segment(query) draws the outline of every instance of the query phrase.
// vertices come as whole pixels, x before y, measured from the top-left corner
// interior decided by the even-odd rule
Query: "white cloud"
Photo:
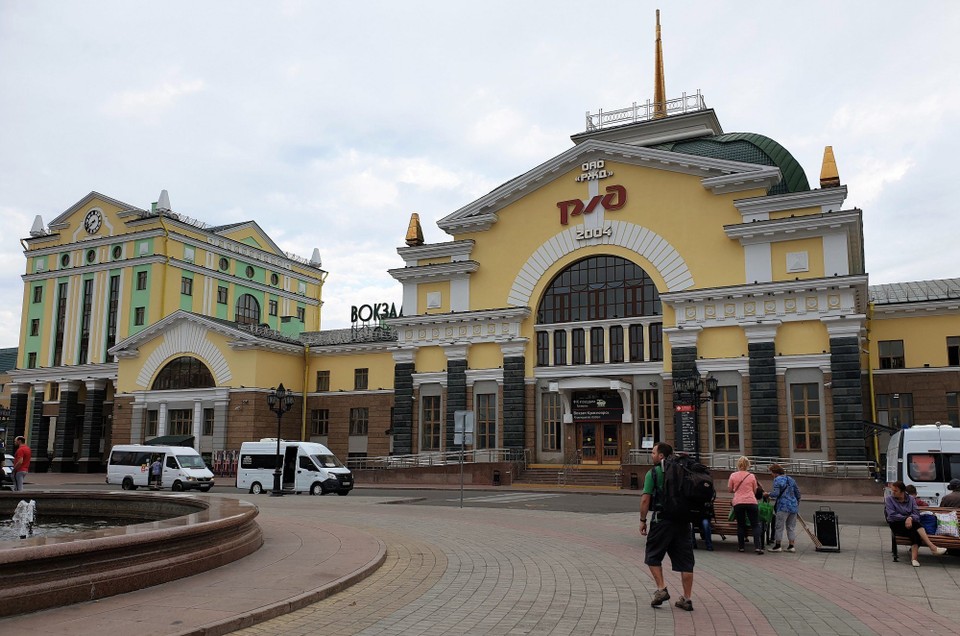
[[[193,80],[165,81],[156,86],[139,90],[127,90],[111,95],[104,107],[109,114],[153,122],[161,115],[173,107],[182,97],[203,91],[205,86],[204,82],[198,78]]]
[[[858,206],[865,207],[869,206],[879,199],[883,193],[885,187],[892,183],[902,180],[913,167],[915,163],[913,159],[908,157],[895,161],[888,161],[875,157],[862,158],[849,177],[849,183],[856,183],[856,201]]]

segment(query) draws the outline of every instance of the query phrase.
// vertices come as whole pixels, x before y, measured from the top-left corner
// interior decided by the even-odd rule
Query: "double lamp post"
[[[288,391],[281,383],[277,389],[271,388],[271,392],[267,395],[267,402],[270,410],[277,414],[277,437],[276,466],[274,476],[274,483],[271,496],[283,496],[281,481],[282,470],[281,437],[281,423],[283,414],[289,411],[293,406],[295,397],[293,393]]]
[[[716,378],[708,375],[705,379],[696,374],[691,374],[675,378],[673,382],[677,432],[677,440],[683,443],[684,451],[689,452],[691,436],[695,460],[700,461],[700,443],[699,410],[702,404],[716,399],[719,393],[719,384]]]

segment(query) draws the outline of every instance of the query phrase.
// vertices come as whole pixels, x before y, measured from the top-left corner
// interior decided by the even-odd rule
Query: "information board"
[[[698,433],[697,428],[697,415],[696,408],[692,405],[675,405],[675,425],[677,432],[677,446],[676,451],[692,454],[696,453],[696,445]]]

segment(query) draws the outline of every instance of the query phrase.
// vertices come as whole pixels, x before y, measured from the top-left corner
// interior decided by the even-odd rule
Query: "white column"
[[[196,399],[194,402],[193,417],[193,427],[194,447],[199,453],[200,447],[200,440],[203,424],[203,405],[201,399]]]
[[[167,425],[167,403],[163,401],[159,403],[157,434],[158,438],[166,435]]]

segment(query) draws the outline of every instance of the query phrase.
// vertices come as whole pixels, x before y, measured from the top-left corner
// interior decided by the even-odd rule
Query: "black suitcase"
[[[814,512],[814,528],[816,536],[821,545],[815,548],[817,552],[840,552],[839,539],[839,523],[836,513],[827,506],[821,506],[820,509]]]

